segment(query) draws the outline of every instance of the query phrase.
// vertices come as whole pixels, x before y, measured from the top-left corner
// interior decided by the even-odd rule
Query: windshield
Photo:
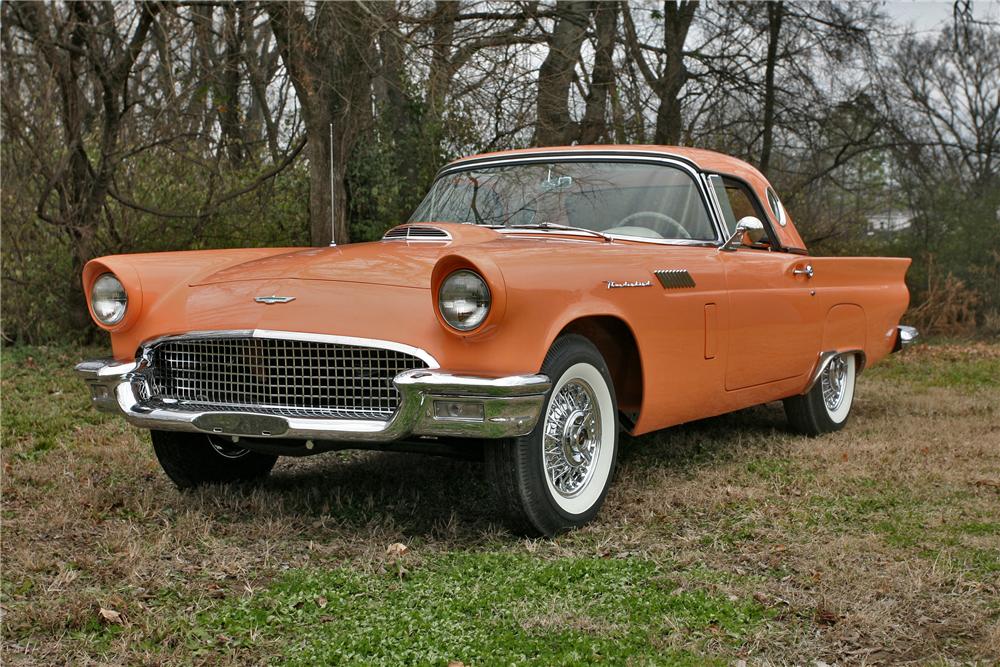
[[[411,217],[410,222],[455,222],[508,227],[558,225],[582,228],[608,234],[663,239],[715,240],[716,235],[695,181],[683,170],[666,165],[617,162],[590,162],[569,161],[496,166],[449,173],[439,178]]]

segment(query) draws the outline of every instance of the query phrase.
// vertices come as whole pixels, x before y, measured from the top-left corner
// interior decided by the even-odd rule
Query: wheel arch
[[[830,361],[840,354],[852,354],[856,361],[856,373],[860,374],[867,365],[866,339],[867,329],[867,318],[863,307],[854,303],[840,303],[831,307],[827,313],[824,323],[822,347],[803,392],[808,394]]]
[[[630,431],[638,420],[642,407],[644,395],[644,380],[642,358],[637,339],[631,327],[621,318],[615,315],[601,314],[579,316],[566,323],[550,341],[550,346],[558,337],[568,334],[577,334],[589,340],[596,347],[603,357],[611,375],[615,391],[620,420],[625,428]]]

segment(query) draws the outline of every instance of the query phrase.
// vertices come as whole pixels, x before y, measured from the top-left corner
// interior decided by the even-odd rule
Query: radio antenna
[[[333,124],[329,123],[329,152],[330,172],[329,176],[330,180],[330,211],[331,239],[330,246],[336,246],[335,206],[334,176],[333,149]]]

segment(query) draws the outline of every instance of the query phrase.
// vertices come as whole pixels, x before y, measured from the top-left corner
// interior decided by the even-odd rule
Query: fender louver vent
[[[691,288],[695,287],[695,282],[686,269],[668,269],[666,270],[657,270],[653,272],[665,289],[686,288]]]
[[[401,239],[410,241],[417,240],[439,241],[450,240],[451,236],[445,231],[436,227],[424,226],[399,226],[387,231],[383,237],[383,240]]]

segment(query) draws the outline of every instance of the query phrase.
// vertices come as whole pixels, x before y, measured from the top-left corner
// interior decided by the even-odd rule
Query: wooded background
[[[714,149],[741,157],[761,168],[773,182],[813,253],[911,255],[912,321],[936,333],[1000,332],[1000,24],[978,18],[968,1],[957,2],[945,26],[919,34],[891,19],[882,4],[793,2],[398,2],[138,2],[4,2],[0,10],[2,50],[2,317],[5,342],[73,341],[93,335],[78,278],[86,260],[103,254],[216,247],[327,244],[333,207],[338,243],[374,239],[409,216],[443,163],[459,155],[509,148],[576,143],[679,144]]]

